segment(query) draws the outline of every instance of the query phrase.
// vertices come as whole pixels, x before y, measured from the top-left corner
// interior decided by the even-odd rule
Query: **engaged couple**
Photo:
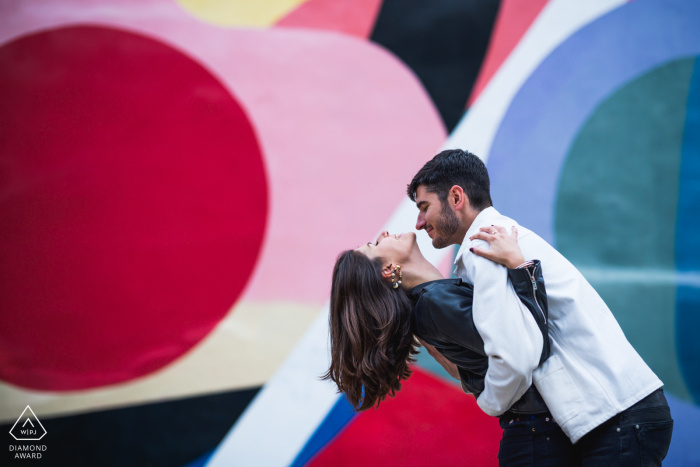
[[[330,321],[332,360],[325,378],[331,379],[358,410],[370,409],[401,389],[401,382],[409,376],[418,341],[472,395],[483,412],[498,418],[503,434],[498,455],[499,466],[660,466],[671,443],[673,421],[659,379],[628,342],[609,308],[575,267],[535,233],[504,216],[492,206],[488,173],[482,161],[470,152],[447,149],[428,161],[408,185],[408,195],[419,209],[416,228],[427,232],[435,248],[460,245],[455,261],[457,279],[447,279],[421,255],[414,233],[382,232],[376,240],[340,255],[333,270]],[[527,196],[527,185],[512,187]]]

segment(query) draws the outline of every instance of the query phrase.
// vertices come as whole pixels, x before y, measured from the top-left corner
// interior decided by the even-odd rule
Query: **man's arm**
[[[489,360],[489,364],[484,383],[486,387],[477,400],[478,404],[485,413],[494,416],[500,415],[522,396],[532,383],[532,371],[538,366],[543,343],[542,336],[532,315],[520,301],[508,279],[506,267],[467,252],[462,259],[467,277],[472,280],[474,286],[473,315],[475,325],[484,342],[484,348]],[[483,249],[489,249],[488,243],[478,240],[472,244]]]

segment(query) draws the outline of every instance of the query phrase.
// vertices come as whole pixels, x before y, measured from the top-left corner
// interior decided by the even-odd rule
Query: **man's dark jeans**
[[[504,467],[522,467],[526,466],[569,467],[647,467],[660,466],[668,451],[671,439],[673,423],[668,405],[662,390],[659,389],[642,400],[594,429],[573,445],[556,424],[548,423],[549,414],[536,416],[533,420],[530,416],[519,416],[517,420],[509,416],[502,416],[500,422],[504,432],[499,452],[499,466]]]

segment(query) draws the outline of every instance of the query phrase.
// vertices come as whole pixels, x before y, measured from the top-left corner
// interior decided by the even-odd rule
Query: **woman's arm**
[[[416,336],[416,337],[421,344],[434,359],[454,378],[458,380],[461,380],[457,366],[457,365],[451,362],[445,357],[433,346],[427,343],[420,338]]]

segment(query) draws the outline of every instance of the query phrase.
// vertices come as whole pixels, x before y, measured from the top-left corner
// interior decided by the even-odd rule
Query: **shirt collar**
[[[476,233],[482,225],[486,224],[488,219],[499,216],[499,212],[494,207],[488,207],[480,212],[476,217],[468,230],[458,251],[453,264],[456,266],[470,246],[471,242],[469,238]]]

